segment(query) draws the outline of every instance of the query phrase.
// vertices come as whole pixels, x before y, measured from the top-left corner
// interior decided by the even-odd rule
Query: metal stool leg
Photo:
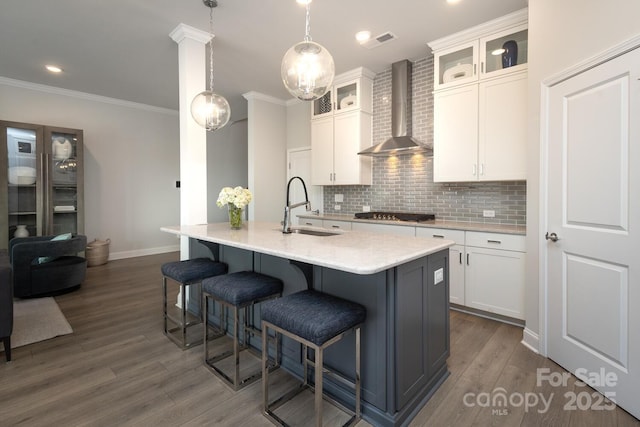
[[[187,342],[186,339],[187,330],[186,321],[187,323],[186,314],[187,309],[186,304],[186,287],[184,284],[180,284],[181,302],[181,309],[180,313],[181,321],[181,334],[182,342],[185,343]]]
[[[167,279],[164,275],[163,278],[163,309],[164,333],[167,334],[168,332],[168,322],[167,315],[168,317],[167,306]]]
[[[359,420],[361,417],[361,380],[360,372],[361,350],[361,328],[357,327],[355,331],[356,346],[355,350],[356,354],[355,367],[355,413],[356,420]]]
[[[315,353],[316,358],[315,363],[315,395],[314,393],[315,401],[316,427],[322,427],[322,412],[323,390],[323,350],[321,347],[317,347]]]

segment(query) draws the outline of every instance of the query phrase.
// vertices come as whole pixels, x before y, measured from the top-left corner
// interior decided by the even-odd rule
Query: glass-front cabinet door
[[[351,110],[359,107],[359,100],[360,94],[358,80],[335,86],[335,96],[336,102],[335,109],[335,113]]]
[[[363,80],[360,76],[355,78],[343,79],[338,82],[335,82],[331,89],[322,97],[312,102],[312,119],[313,119],[361,108],[365,111],[370,112],[368,106],[369,102],[362,102],[363,96],[369,101],[372,89],[363,84]]]
[[[84,234],[83,173],[83,147],[81,130],[59,128],[30,124],[0,121],[0,171],[5,171],[0,174],[0,249],[7,249],[9,240],[15,237],[22,237],[60,234],[68,232]]]
[[[0,248],[7,248],[9,240],[14,237],[22,237],[41,234],[43,229],[42,178],[40,165],[41,159],[43,130],[41,126],[7,122],[1,122],[2,142],[2,159],[1,163],[5,172],[1,181],[3,189],[0,197],[1,215],[7,219],[2,224]]]
[[[46,172],[48,181],[48,199],[46,204],[47,234],[76,233],[83,234],[83,228],[83,168],[81,164],[83,157],[82,131],[78,130],[47,127],[45,131],[46,159],[47,168]]]
[[[516,71],[520,69],[526,68],[528,61],[528,34],[527,25],[522,25],[517,27],[494,34],[480,40],[481,70],[480,68],[481,77],[487,77]]]
[[[434,55],[434,73],[436,77],[434,80],[436,89],[447,87],[467,82],[471,82],[477,80],[478,44],[477,40],[458,45],[452,48],[441,51]]]
[[[333,111],[333,100],[332,91],[331,89],[321,97],[317,99],[312,102],[312,119],[322,117],[331,114]]]

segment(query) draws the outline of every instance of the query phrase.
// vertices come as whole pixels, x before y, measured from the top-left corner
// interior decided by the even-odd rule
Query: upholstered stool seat
[[[197,258],[193,259],[166,263],[161,266],[161,270],[163,275],[172,279],[177,282],[188,285],[200,282],[205,278],[225,274],[227,270],[227,265],[223,263],[212,260],[208,258]]]
[[[187,287],[193,285],[200,285],[203,279],[214,276],[222,275],[227,272],[227,265],[208,258],[196,258],[187,260],[164,263],[161,267],[163,278],[164,326],[164,332],[166,336],[183,349],[189,348],[203,342],[199,333],[196,338],[189,339],[187,336],[187,329],[191,327],[202,323],[202,316],[192,316],[187,309],[186,299]],[[167,279],[170,279],[178,283],[181,288],[181,307],[177,316],[170,312],[167,299]],[[205,334],[207,329],[205,324]],[[173,327],[168,326],[171,323]]]
[[[233,312],[233,350],[220,353],[210,357],[208,343],[209,339],[205,335],[204,360],[207,367],[233,389],[237,390],[259,379],[262,371],[258,369],[240,379],[240,364],[239,355],[240,351],[249,349],[249,334],[258,335],[262,332],[253,327],[249,319],[253,314],[253,309],[249,312],[248,308],[253,308],[254,304],[281,296],[283,287],[282,280],[270,276],[251,271],[242,271],[204,279],[202,288],[205,313],[209,313],[209,299],[218,302],[223,308],[220,315],[221,330],[216,339],[227,334],[226,309],[232,308]],[[218,362],[232,356],[234,357],[234,372],[232,376],[228,375],[218,366]],[[243,325],[239,321],[239,309],[243,309]],[[270,368],[277,368],[277,361]],[[244,337],[240,343],[240,331]]]
[[[273,411],[300,392],[308,387],[307,373],[309,364],[315,367],[315,404],[316,426],[322,426],[323,370],[345,382],[352,383],[355,395],[355,407],[351,418],[343,425],[352,425],[360,421],[360,328],[366,318],[366,310],[362,305],[324,293],[313,290],[306,290],[264,303],[262,307],[263,365],[263,411],[266,417],[276,424],[287,425]],[[276,333],[281,333],[297,341],[302,344],[304,366],[303,383],[299,388],[288,393],[273,402],[269,402],[268,393],[268,373],[265,368],[269,350],[265,345],[269,329],[273,329]],[[355,363],[355,376],[353,381],[323,366],[323,350],[338,341],[352,329],[355,333],[356,346]],[[315,352],[315,361],[309,360],[307,348],[312,348]],[[327,396],[323,396],[326,400],[336,403]]]

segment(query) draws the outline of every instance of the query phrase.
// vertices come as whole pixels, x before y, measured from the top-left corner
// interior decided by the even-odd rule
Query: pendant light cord
[[[209,89],[212,93],[213,91],[214,78],[213,75],[213,40],[214,36],[213,31],[213,6],[211,6],[210,9],[210,34],[211,38],[209,43],[210,51],[209,64],[210,70]]]
[[[304,41],[308,42],[312,41],[310,34],[310,3],[312,2],[308,1],[306,5],[306,17],[305,36]]]

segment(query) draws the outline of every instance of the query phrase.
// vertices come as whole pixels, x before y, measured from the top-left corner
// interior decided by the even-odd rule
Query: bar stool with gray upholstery
[[[249,334],[260,336],[261,331],[253,326],[253,308],[255,304],[281,296],[283,288],[283,282],[279,279],[252,271],[242,271],[204,279],[202,288],[203,296],[204,313],[209,313],[209,300],[219,303],[222,308],[220,315],[221,329],[217,335],[210,337],[205,333],[204,340],[204,361],[206,366],[217,376],[236,391],[258,380],[261,376],[261,370],[258,363],[257,369],[241,378],[240,373],[240,352],[249,349]],[[227,309],[233,309],[233,348],[229,351],[222,351],[210,357],[209,352],[209,345],[210,339],[216,339],[227,335]],[[219,366],[221,361],[233,356],[233,374],[229,375]],[[278,366],[277,361],[269,366],[269,370],[275,370]],[[241,326],[239,319],[239,310],[243,310],[243,321]],[[242,333],[242,341],[240,341],[240,333]],[[261,354],[257,354],[258,360]]]
[[[188,338],[188,329],[202,323],[202,314],[195,316],[188,312],[186,299],[187,287],[194,285],[200,285],[204,278],[221,275],[227,273],[227,264],[204,257],[166,263],[161,266],[163,277],[164,334],[183,350],[202,343],[202,334]],[[171,313],[168,306],[167,285],[167,279],[171,279],[181,287],[181,306],[178,314]],[[205,334],[208,329],[204,323]],[[173,327],[168,326],[171,322]]]
[[[263,346],[262,358],[263,376],[263,414],[276,425],[288,425],[274,411],[306,388],[311,388],[308,382],[308,365],[314,366],[315,426],[322,427],[322,402],[323,398],[351,415],[351,417],[343,426],[355,425],[361,418],[360,401],[361,389],[360,366],[360,329],[366,318],[366,310],[362,305],[324,293],[313,290],[305,290],[263,304],[261,313]],[[274,401],[269,403],[268,390],[269,383],[267,366],[268,348],[265,344],[269,336],[269,328],[302,344],[303,355],[303,383],[298,387],[286,393]],[[323,350],[343,338],[350,331],[355,331],[355,375],[353,381],[323,365]],[[350,384],[353,388],[356,397],[353,412],[323,393],[323,371],[338,379],[342,384]],[[315,351],[315,362],[309,359],[308,347]]]

